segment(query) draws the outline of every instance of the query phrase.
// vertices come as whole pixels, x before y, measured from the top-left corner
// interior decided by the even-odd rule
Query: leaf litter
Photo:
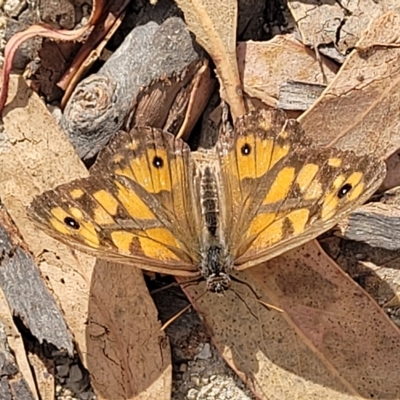
[[[395,377],[388,386],[385,378],[398,371],[397,350],[399,343],[399,332],[373,300],[351,280],[313,242],[261,266],[239,274],[239,279],[248,283],[254,289],[249,291],[246,285],[235,285],[235,290],[216,301],[209,293],[193,303],[209,328],[214,342],[229,364],[249,386],[259,398],[320,398],[324,396],[347,399],[356,397],[397,398],[399,391]],[[315,125],[320,128],[314,132],[324,132],[325,125],[332,129],[325,142],[343,143],[345,148],[353,148],[359,151],[377,151],[383,156],[390,154],[397,145],[394,131],[382,109],[392,100],[382,86],[373,86],[380,78],[381,67],[377,66],[371,80],[368,74],[374,66],[374,53],[366,61],[357,53],[353,53],[334,79],[326,82],[330,84],[317,103],[300,118],[310,133]],[[228,2],[221,11],[206,2],[182,1],[180,5],[185,12],[193,12],[192,29],[213,58],[221,81],[225,84],[225,99],[231,106],[234,114],[240,115],[244,106],[238,76],[234,46],[236,42],[235,30],[236,8]],[[354,61],[365,61],[364,70],[357,78],[360,85],[374,89],[376,117],[380,131],[389,138],[382,141],[369,137],[364,115],[353,123],[351,133],[334,124],[317,125],[318,117],[327,116],[354,118],[354,114],[346,108],[355,101],[334,103],[344,95],[328,96],[338,82],[348,82],[345,93],[357,92],[356,105],[364,105],[368,90],[351,83],[355,70],[350,68]],[[370,50],[377,43],[381,59],[395,62],[397,42],[383,40],[385,36],[374,39],[375,26],[384,26],[390,34],[398,19],[397,14],[390,13],[376,20],[365,36],[369,36],[371,45],[358,44],[360,51]],[[254,291],[265,301],[283,309],[284,313],[268,310],[254,299]],[[184,289],[192,299],[205,290],[200,286]],[[310,55],[316,77],[321,71]],[[266,92],[269,99],[275,99],[276,90]],[[216,15],[231,16],[225,20],[211,18]],[[290,68],[282,80],[293,78]],[[397,70],[393,69],[385,75],[392,79]],[[102,331],[92,330],[90,336],[95,337]],[[69,170],[64,179],[72,178]],[[363,85],[366,76],[368,85]],[[199,15],[207,17],[198,20]],[[251,84],[246,89],[251,92]],[[268,59],[268,51],[264,56]]]

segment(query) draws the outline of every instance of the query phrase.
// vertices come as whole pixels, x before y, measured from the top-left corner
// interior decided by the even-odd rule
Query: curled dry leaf
[[[209,54],[214,61],[223,91],[222,96],[229,105],[234,120],[245,113],[245,109],[242,96],[242,89],[236,59],[236,40],[237,18],[237,0],[220,1],[208,0],[177,0],[176,3],[183,10],[188,27],[196,36],[197,41]]]
[[[2,85],[0,91],[0,114],[3,109],[7,98],[9,82],[9,77],[11,72],[13,60],[16,52],[20,45],[25,41],[36,36],[63,41],[77,41],[83,39],[98,20],[104,8],[105,0],[96,0],[98,1],[93,1],[92,12],[89,19],[88,24],[83,27],[76,30],[58,30],[53,28],[47,24],[34,25],[23,31],[17,33],[7,42],[4,52],[4,65],[2,71]]]
[[[84,74],[93,64],[97,60],[108,41],[112,36],[121,24],[125,9],[130,0],[119,0],[111,2],[94,27],[90,35],[80,49],[72,64],[60,80],[57,85],[65,91],[61,104],[64,107],[77,83]]]

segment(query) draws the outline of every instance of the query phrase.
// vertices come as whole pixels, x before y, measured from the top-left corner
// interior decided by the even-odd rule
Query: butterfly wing
[[[131,132],[120,132],[99,155],[87,178],[76,180],[46,192],[35,198],[29,207],[28,214],[46,233],[67,244],[100,257],[133,264],[151,270],[185,276],[197,274],[196,270],[198,242],[197,227],[199,222],[198,209],[191,196],[193,183],[194,165],[188,145],[157,128],[134,128]]]
[[[307,242],[329,229],[358,205],[366,201],[379,186],[385,176],[385,166],[384,162],[371,156],[358,156],[352,152],[329,148],[323,149],[315,147],[305,135],[297,121],[287,119],[284,113],[277,110],[259,110],[245,116],[237,123],[233,135],[221,135],[218,145],[223,181],[224,196],[231,212],[226,224],[230,233],[229,243],[234,255],[236,269],[242,269],[254,266]],[[230,228],[235,226],[241,226],[240,230]]]

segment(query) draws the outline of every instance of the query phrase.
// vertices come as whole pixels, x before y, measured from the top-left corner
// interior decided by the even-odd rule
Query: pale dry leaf
[[[50,369],[45,363],[43,359],[39,357],[39,355],[35,353],[30,353],[28,354],[30,365],[35,374],[36,385],[37,385],[40,395],[40,400],[55,400],[55,387],[54,362]]]
[[[4,332],[7,337],[7,343],[9,347],[9,351],[14,355],[15,361],[18,366],[19,370],[27,384],[34,399],[39,399],[39,395],[36,389],[35,379],[32,374],[32,371],[27,356],[23,340],[17,328],[14,323],[13,316],[8,305],[4,292],[0,288],[0,320],[4,328]],[[7,360],[2,359],[3,366],[5,365]],[[4,348],[2,351],[4,356]]]
[[[338,2],[334,1],[330,2],[322,2],[315,0],[305,2],[300,0],[288,0],[288,6],[295,20],[301,34],[303,43],[307,45],[315,48],[323,44],[327,45],[333,44],[338,51],[343,55],[347,54],[348,50],[353,48],[371,21],[389,10],[398,8],[398,0],[384,0],[378,2],[374,0],[365,0],[361,1],[349,0]]]
[[[195,306],[212,332],[214,342],[229,364],[242,378],[260,399],[347,399],[364,398],[399,399],[400,383],[397,376],[400,365],[400,332],[371,298],[329,258],[321,259],[321,247],[308,245],[271,260],[262,266],[251,268],[236,275],[243,283],[234,282],[233,289],[216,300],[214,293],[207,293],[196,302]],[[206,291],[205,285],[190,285],[185,290],[192,299]],[[263,301],[282,309],[283,313],[267,309],[259,304],[254,294],[247,285],[251,286]]]
[[[1,145],[0,167],[2,171],[0,189],[0,197],[29,247],[35,255],[41,274],[47,278],[46,283],[56,299],[74,336],[84,365],[88,368],[98,399],[122,398],[127,399],[169,399],[171,384],[171,370],[169,348],[165,335],[161,333],[156,310],[139,271],[133,267],[116,265],[76,252],[41,233],[27,218],[25,209],[34,195],[75,178],[87,176],[88,172],[75,153],[71,145],[36,94],[28,88],[22,78],[12,77],[9,96],[10,102],[3,111],[4,129]],[[142,335],[136,335],[140,327]]]
[[[400,84],[400,46],[396,41],[396,36],[392,33],[400,31],[400,14],[389,12],[373,22],[367,32],[357,44],[361,48],[368,48],[368,51],[353,51],[332,82],[326,89],[316,103],[302,115],[299,119],[308,136],[312,137],[318,144],[338,147],[342,149],[351,149],[360,154],[375,154],[386,158],[400,147],[400,121],[398,117],[398,111],[400,107],[400,99],[398,95]],[[375,47],[371,45],[374,41],[368,33],[375,32],[377,36],[375,43],[380,43]]]
[[[259,99],[270,106],[276,106],[279,95],[279,90],[281,85],[289,80],[300,81],[310,83],[328,84],[333,80],[338,68],[335,64],[325,57],[321,56],[320,60],[316,59],[315,52],[309,49],[296,40],[290,35],[279,35],[266,42],[240,42],[237,47],[237,56],[240,76],[243,83],[244,91],[251,96]]]
[[[189,29],[195,34],[197,42],[206,50],[214,61],[223,91],[222,95],[224,99],[230,106],[232,115],[234,120],[245,113],[244,105],[241,93],[241,84],[236,59],[236,40],[237,18],[237,0],[220,1],[206,0],[177,0],[176,2],[184,13],[185,19]]]

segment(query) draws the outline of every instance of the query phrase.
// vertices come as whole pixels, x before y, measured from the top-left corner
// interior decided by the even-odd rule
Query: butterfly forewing
[[[231,230],[230,245],[235,256],[235,264],[238,269],[246,268],[260,263],[308,241],[334,226],[337,222],[358,205],[365,201],[379,186],[385,174],[385,166],[383,162],[373,157],[359,157],[352,152],[329,148],[325,149],[317,148],[306,138],[299,124],[293,120],[289,123],[274,124],[270,129],[271,111],[259,110],[254,118],[250,113],[237,124],[236,138],[224,139],[221,154],[221,162],[225,187],[232,193],[240,192],[240,196],[232,195],[232,224],[237,223],[242,227],[240,235],[235,230]],[[252,177],[243,176],[243,168],[229,168],[230,160],[236,160],[235,165],[246,164],[247,168],[246,173]],[[242,170],[242,175],[238,180],[238,170]],[[284,121],[275,115],[275,121]],[[224,152],[224,147],[232,149]]]
[[[46,231],[56,238],[85,251],[107,258],[125,262],[139,262],[147,264],[149,270],[153,265],[164,272],[172,271],[178,275],[187,275],[183,271],[196,272],[195,268],[197,252],[192,252],[198,245],[196,207],[192,204],[191,187],[193,180],[194,166],[188,147],[181,141],[177,141],[169,134],[155,129],[142,128],[133,130],[129,133],[122,132],[113,139],[109,146],[100,153],[89,178],[77,180],[44,193],[33,201],[29,213]]]

